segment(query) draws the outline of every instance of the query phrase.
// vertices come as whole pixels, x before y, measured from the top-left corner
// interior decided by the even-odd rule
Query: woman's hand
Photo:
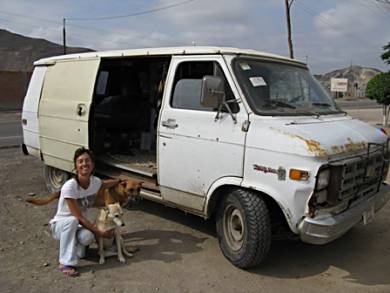
[[[109,230],[105,231],[98,229],[96,225],[90,222],[85,218],[82,215],[79,207],[76,200],[72,198],[67,198],[65,199],[72,214],[78,219],[80,224],[95,234],[100,237],[109,238],[113,238],[114,236],[114,229]]]
[[[114,236],[114,229],[104,231],[102,230],[97,229],[94,231],[97,236],[105,238],[113,238]]]

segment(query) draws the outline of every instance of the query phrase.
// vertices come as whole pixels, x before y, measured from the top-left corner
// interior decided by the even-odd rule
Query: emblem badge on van
[[[278,175],[278,180],[286,180],[286,169],[280,167],[277,169],[272,168],[255,164],[253,164],[253,168],[255,171],[259,171],[265,173],[265,174],[270,173]]]

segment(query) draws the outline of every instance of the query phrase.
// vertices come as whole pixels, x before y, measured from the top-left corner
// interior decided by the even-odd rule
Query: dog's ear
[[[107,207],[103,207],[100,212],[99,219],[103,221],[107,220],[108,214],[109,214],[108,209]]]

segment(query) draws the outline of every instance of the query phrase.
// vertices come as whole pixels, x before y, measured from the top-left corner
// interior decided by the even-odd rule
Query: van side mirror
[[[214,108],[218,108],[223,102],[225,98],[224,85],[224,81],[219,77],[215,76],[211,76],[205,75],[202,80],[201,95],[201,104],[206,107]]]
[[[215,76],[211,76],[207,75],[202,78],[201,95],[201,105],[212,108],[218,108],[218,111],[214,121],[220,119],[223,106],[227,109],[234,122],[237,123],[237,120],[235,116],[232,112],[229,105],[225,98],[225,88],[224,81],[221,77]]]

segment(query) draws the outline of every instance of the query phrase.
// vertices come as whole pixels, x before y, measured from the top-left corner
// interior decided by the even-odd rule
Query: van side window
[[[225,86],[226,100],[228,101],[233,113],[237,113],[239,110],[238,104],[220,66],[217,62],[207,61],[198,61],[194,62],[184,62],[179,65],[176,71],[173,86],[173,93],[171,99],[170,105],[174,108],[205,111],[217,111],[217,109],[203,106],[200,101],[202,78],[207,75],[219,76],[224,79]],[[226,108],[221,111],[227,112]]]
[[[99,95],[104,95],[106,94],[106,90],[109,73],[108,71],[100,71],[97,82],[96,90],[96,94]]]

